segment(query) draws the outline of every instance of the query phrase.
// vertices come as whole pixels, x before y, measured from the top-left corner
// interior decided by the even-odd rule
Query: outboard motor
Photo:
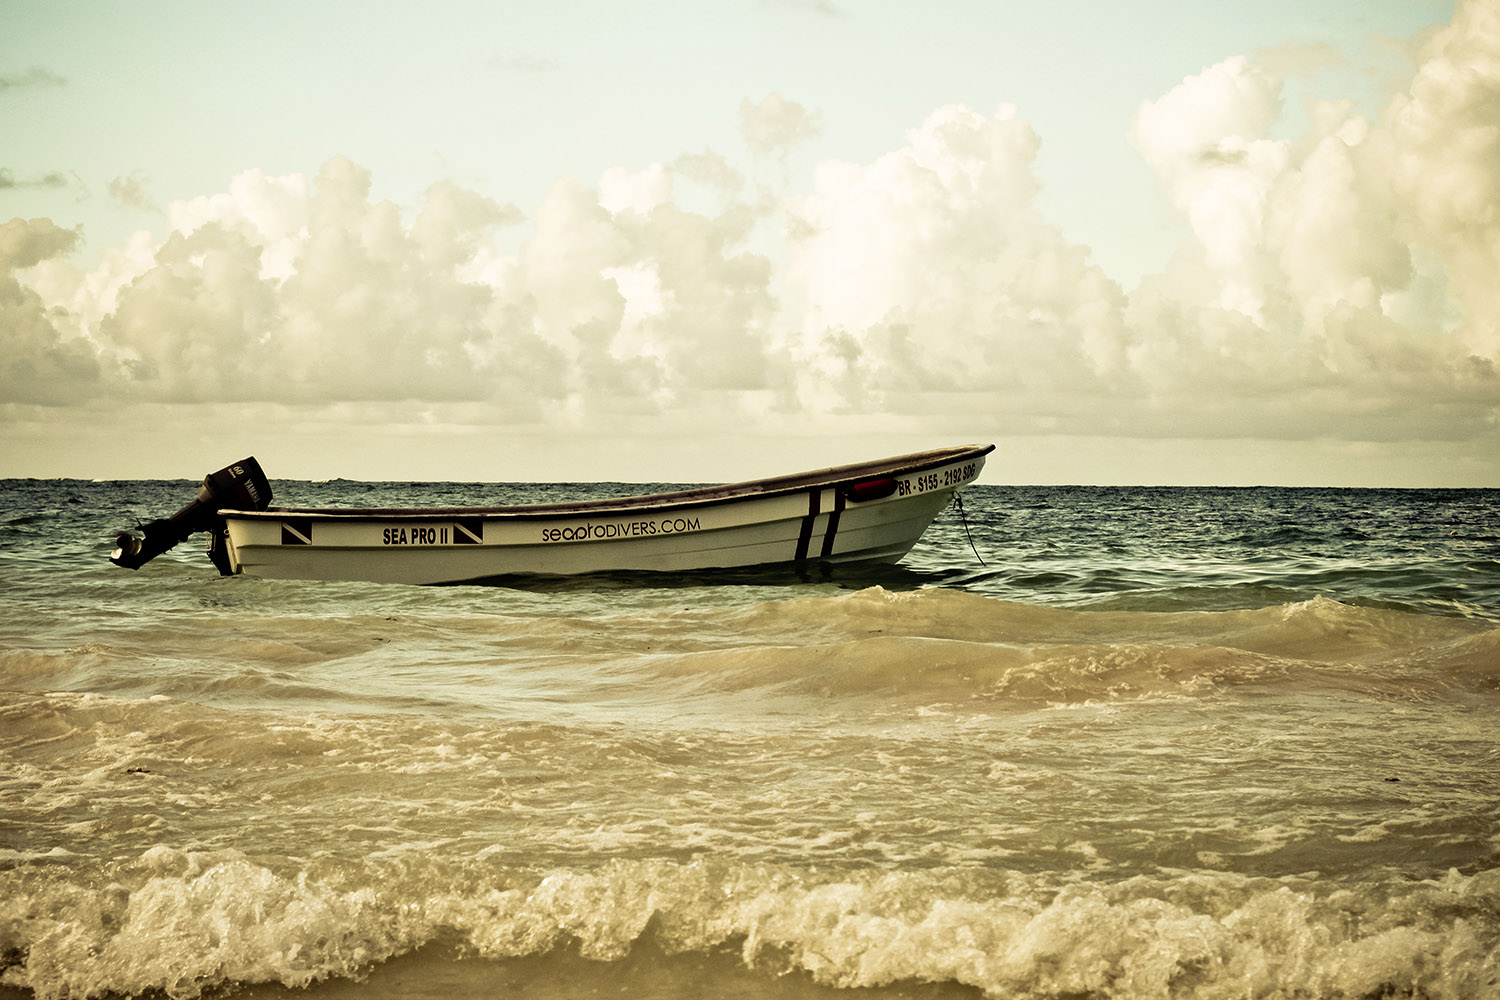
[[[135,570],[200,530],[210,532],[209,556],[223,575],[230,572],[223,541],[225,523],[219,512],[224,509],[245,510],[264,510],[269,506],[272,495],[270,485],[257,461],[250,457],[205,477],[196,499],[168,518],[154,520],[138,527],[141,537],[127,531],[119,532],[116,537],[117,547],[109,558],[113,564]]]

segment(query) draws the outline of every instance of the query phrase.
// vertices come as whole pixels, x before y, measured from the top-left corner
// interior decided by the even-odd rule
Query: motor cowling
[[[256,459],[250,457],[206,476],[196,498],[170,517],[158,519],[137,526],[140,535],[125,530],[116,535],[116,547],[109,559],[113,564],[135,570],[200,530],[211,532],[210,557],[223,574],[229,572],[222,544],[224,525],[220,510],[264,510],[269,507],[272,496],[270,485]]]

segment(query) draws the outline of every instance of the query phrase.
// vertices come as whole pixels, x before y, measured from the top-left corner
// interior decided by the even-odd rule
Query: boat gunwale
[[[306,507],[272,506],[263,511],[221,509],[220,516],[239,520],[297,518],[401,521],[450,519],[456,517],[532,519],[555,519],[575,516],[638,512],[643,509],[667,510],[704,507],[785,496],[816,489],[837,488],[870,479],[914,474],[969,458],[982,458],[992,452],[996,446],[973,444],[933,450],[769,478],[652,494],[537,504],[431,507]]]

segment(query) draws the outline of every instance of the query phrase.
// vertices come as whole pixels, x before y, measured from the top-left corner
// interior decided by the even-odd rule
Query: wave
[[[1455,690],[1488,693],[1500,686],[1500,631],[1487,624],[1348,605],[1322,598],[1250,611],[1186,612],[1090,611],[1022,605],[958,591],[934,589],[899,594],[873,588],[838,597],[816,596],[759,604],[729,615],[722,638],[692,649],[668,642],[667,649],[631,661],[638,672],[688,680],[699,690],[732,691],[762,688],[835,697],[878,695],[949,697],[1020,706],[1167,695],[1201,696],[1223,689],[1251,685],[1351,689],[1411,698]]]
[[[1197,871],[1103,883],[982,869],[943,869],[915,872],[834,871],[705,862],[615,861],[592,868],[529,872],[490,867],[483,858],[446,866],[413,855],[358,863],[263,863],[235,853],[190,853],[158,846],[95,880],[56,864],[33,863],[0,873],[7,905],[0,917],[0,982],[46,1000],[147,992],[186,999],[225,985],[270,983],[299,988],[334,977],[362,977],[390,959],[441,943],[457,955],[497,962],[568,952],[594,962],[621,963],[644,951],[667,955],[733,953],[742,967],[773,977],[793,970],[825,985],[848,988],[915,982],[963,984],[997,997],[1446,996],[1488,996],[1500,979],[1500,869],[1419,881],[1323,882],[1312,876],[1265,879]]]
[[[98,640],[63,649],[0,648],[0,686],[32,690],[93,690],[239,706],[353,706],[372,712],[418,709],[522,711],[529,704],[618,705],[622,699],[666,706],[743,694],[774,699],[782,712],[788,696],[891,701],[896,710],[941,700],[997,711],[1061,704],[1167,697],[1210,698],[1233,690],[1350,691],[1406,700],[1494,694],[1500,687],[1500,631],[1490,622],[1349,605],[1321,597],[1250,610],[1158,611],[1061,608],[1022,604],[944,587],[898,592],[875,587],[756,601],[686,603],[661,593],[623,597],[604,612],[594,596],[497,603],[474,597],[467,606],[423,594],[373,608],[355,592],[353,609],[310,617],[301,602],[290,612],[269,601],[230,609],[193,607],[161,619],[104,629]]]

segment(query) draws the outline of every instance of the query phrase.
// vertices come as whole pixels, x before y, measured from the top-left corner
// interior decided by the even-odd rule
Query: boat
[[[305,580],[352,580],[423,585],[465,583],[519,576],[550,576],[621,572],[685,572],[853,563],[893,563],[901,559],[962,487],[976,480],[993,445],[962,445],[767,479],[636,496],[524,505],[422,508],[273,507],[271,485],[253,456],[207,476],[195,499],[175,514],[118,534],[111,562],[133,570],[197,532],[209,533],[208,556],[222,574]]]

